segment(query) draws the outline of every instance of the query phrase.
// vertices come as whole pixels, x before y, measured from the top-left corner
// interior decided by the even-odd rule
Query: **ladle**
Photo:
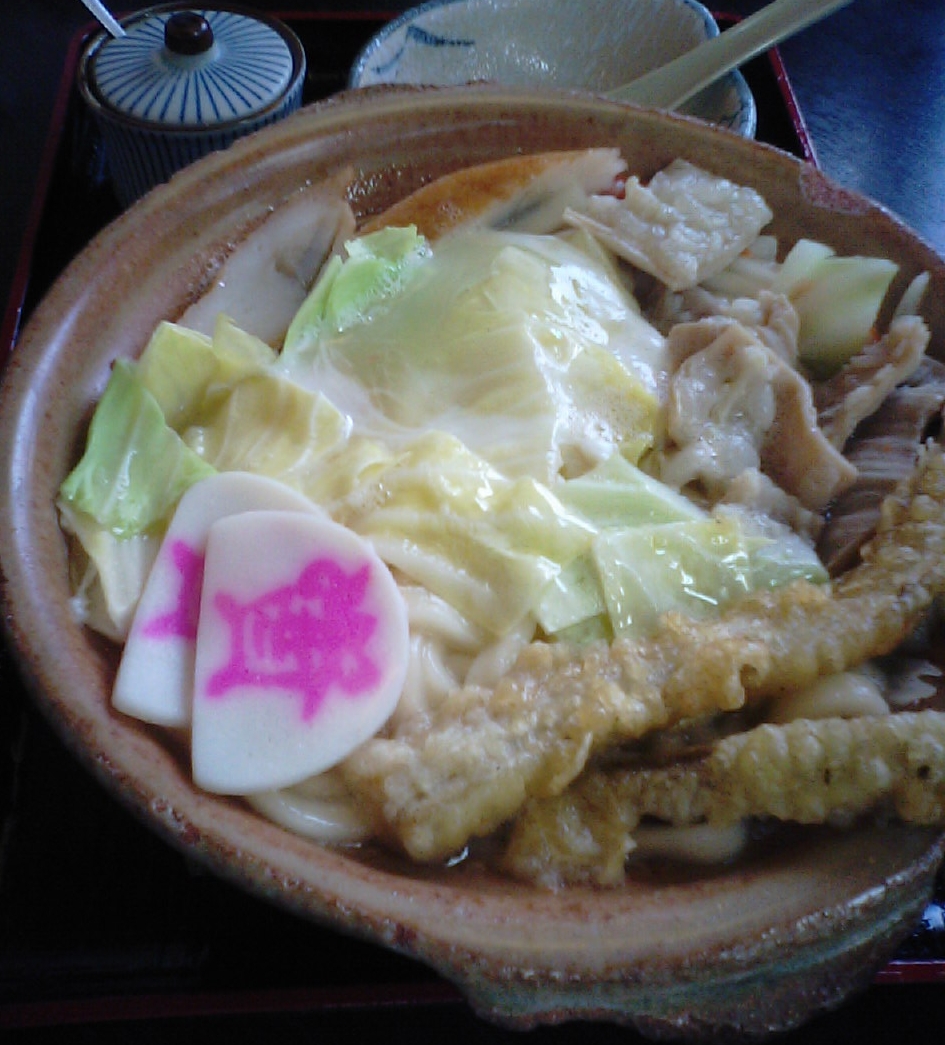
[[[721,76],[783,40],[849,4],[853,0],[774,0],[770,4],[725,31],[666,64],[625,85],[606,92],[608,98],[663,109],[675,109],[696,93]]]

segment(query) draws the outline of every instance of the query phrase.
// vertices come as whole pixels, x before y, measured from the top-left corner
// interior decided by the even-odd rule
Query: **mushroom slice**
[[[354,216],[345,196],[346,177],[304,189],[273,210],[234,248],[218,271],[211,287],[182,314],[179,324],[212,336],[217,317],[224,313],[241,328],[273,346],[278,346],[323,264],[355,230]]]

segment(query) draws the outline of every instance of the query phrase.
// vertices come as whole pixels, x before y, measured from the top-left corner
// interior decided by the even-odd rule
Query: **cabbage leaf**
[[[126,360],[117,360],[114,365],[109,381],[91,420],[84,454],[60,487],[60,501],[93,520],[102,528],[120,537],[131,537],[163,526],[183,492],[197,480],[213,472],[214,468],[187,446],[166,423],[160,404],[136,377],[133,364]]]
[[[552,490],[565,507],[585,519],[596,535],[607,531],[622,532],[640,526],[706,519],[708,514],[681,494],[647,474],[619,454],[615,454],[582,476],[556,484]],[[547,634],[562,637],[566,632],[573,636],[576,625],[586,627],[594,620],[594,631],[606,634],[610,626],[607,604],[593,548],[589,548],[553,577],[541,594],[535,612],[538,622]]]
[[[324,394],[364,434],[400,446],[427,430],[449,433],[504,474],[550,482],[565,462],[594,463],[626,443],[638,452],[653,442],[658,414],[657,374],[662,370],[663,337],[641,317],[636,303],[602,262],[572,243],[556,238],[483,230],[444,239],[400,288],[396,307],[379,308],[333,333],[325,327],[318,338],[287,340],[280,364],[292,379]]]
[[[284,339],[283,351],[290,355],[303,350],[322,336],[340,332],[348,327],[365,321],[376,307],[398,296],[418,265],[431,255],[425,238],[418,233],[415,226],[385,228],[345,243],[346,257],[335,255],[329,261],[291,323]]]
[[[158,325],[137,364],[137,375],[142,384],[156,399],[168,424],[179,433],[206,409],[208,398],[248,374],[258,373],[272,366],[276,355],[266,343],[240,329],[228,317],[221,315],[217,320],[212,338],[170,322],[163,322]]]
[[[589,546],[594,530],[567,510],[546,487],[530,478],[509,479],[499,473],[453,437],[442,433],[432,433],[422,436],[386,465],[373,468],[370,481],[360,481],[348,502],[335,506],[336,518],[370,540],[385,561],[457,608],[463,615],[492,634],[504,635],[532,610],[548,581]]]
[[[605,531],[593,542],[593,555],[614,634],[644,635],[654,627],[660,615],[673,610],[695,619],[714,616],[738,598],[754,590],[776,587],[801,578],[814,583],[826,583],[829,575],[809,545],[787,529],[776,538],[760,530],[753,521],[737,512],[719,511],[705,518]]]
[[[60,503],[60,517],[63,530],[74,538],[82,550],[76,549],[71,557],[73,595],[70,605],[76,619],[116,642],[123,642],[127,636],[135,610],[161,543],[161,535],[148,532],[129,537],[119,537],[99,525],[95,520],[65,503]]]
[[[580,477],[557,483],[552,489],[565,506],[579,513],[598,529],[623,528],[639,525],[703,518],[707,514],[698,505],[669,486],[652,477],[619,454],[615,454]]]
[[[825,244],[802,239],[795,244],[785,259],[774,284],[774,289],[786,293],[797,311],[800,322],[798,341],[799,357],[817,378],[827,378],[875,338],[875,330],[881,306],[898,269],[895,263],[885,258],[856,256],[838,256]]]
[[[322,396],[303,389],[270,370],[246,375],[224,389],[219,389],[198,420],[182,433],[187,445],[219,471],[242,470],[276,479],[311,496],[310,487],[321,469],[324,457],[344,444],[349,432],[347,419]]]

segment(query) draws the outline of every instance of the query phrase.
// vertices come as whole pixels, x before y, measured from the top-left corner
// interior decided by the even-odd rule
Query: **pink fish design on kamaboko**
[[[143,627],[143,634],[154,637],[163,638],[174,636],[192,641],[196,639],[200,604],[200,594],[204,571],[205,559],[201,553],[182,540],[174,540],[167,551],[177,572],[178,585],[175,604],[171,610],[146,621]]]
[[[213,605],[227,623],[230,634],[229,661],[208,679],[206,697],[220,699],[238,687],[252,685],[300,697],[302,721],[311,722],[331,688],[353,697],[376,686],[381,671],[368,654],[368,643],[378,627],[377,617],[362,608],[370,580],[370,566],[366,564],[350,574],[334,559],[318,558],[306,566],[296,581],[272,590],[244,603],[223,591],[217,593]]]
[[[222,794],[254,794],[290,786],[337,765],[383,726],[398,705],[409,664],[410,643],[407,605],[390,570],[368,541],[319,513],[260,510],[230,516],[216,521],[209,530],[195,655],[191,742],[194,782],[203,789]]]
[[[191,728],[196,691],[196,667],[203,593],[207,580],[209,534],[219,524],[228,519],[279,512],[319,519],[319,532],[323,532],[324,515],[306,496],[274,480],[244,472],[217,472],[196,482],[182,495],[147,579],[132,620],[113,689],[112,700],[116,710],[148,722],[183,729]],[[264,573],[258,585],[235,589],[244,600],[296,577],[309,560],[334,552],[334,546],[309,547],[300,555],[294,568],[282,574]],[[240,549],[235,562],[216,574],[213,591],[230,590],[229,584],[253,565],[259,565],[259,550],[266,538],[254,535],[247,550]],[[363,547],[356,545],[347,561],[360,564],[368,560]],[[279,538],[270,547],[278,560],[288,538]],[[274,556],[267,554],[266,562],[272,566]]]

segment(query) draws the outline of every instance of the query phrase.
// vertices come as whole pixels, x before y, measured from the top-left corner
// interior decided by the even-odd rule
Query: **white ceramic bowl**
[[[458,85],[478,81],[491,81],[510,86],[546,86],[604,92],[625,84],[719,34],[719,27],[708,10],[694,0],[440,0],[429,0],[394,20],[367,43],[355,61],[348,80],[351,88],[380,84]],[[754,137],[757,119],[755,101],[741,73],[732,72],[691,99],[680,110],[725,127],[747,137]]]

